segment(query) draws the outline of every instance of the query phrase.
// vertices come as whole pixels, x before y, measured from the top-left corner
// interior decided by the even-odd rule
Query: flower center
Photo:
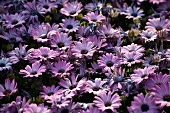
[[[37,71],[32,71],[31,74],[33,75],[37,74]]]
[[[170,102],[170,95],[165,95],[163,98],[164,101],[166,101]]]
[[[5,64],[4,63],[0,63],[0,67],[5,67]]]
[[[142,112],[145,112],[149,110],[149,106],[147,104],[143,104],[141,107]]]
[[[64,47],[64,43],[63,42],[59,42],[58,44],[57,42],[58,47],[60,48]]]
[[[131,58],[127,60],[129,61],[127,62],[131,62],[135,60]]]
[[[50,92],[46,95],[50,96],[54,94],[53,92]]]
[[[7,89],[9,90],[6,90],[2,93],[5,95],[9,95],[11,92],[11,90]]]
[[[155,84],[159,86],[163,83],[158,82],[158,83]]]
[[[83,50],[82,49],[81,54],[87,54],[88,52],[88,50]]]
[[[48,9],[49,7],[47,4],[43,6],[45,9]]]
[[[18,20],[12,20],[11,24],[13,25],[18,23]]]
[[[98,91],[100,88],[97,86],[96,86],[92,88],[94,92],[95,91]]]
[[[106,107],[111,106],[111,102],[107,101],[109,102],[105,102],[104,104]]]
[[[60,69],[59,71],[58,69],[58,73],[64,73],[66,71],[64,69]]]
[[[76,12],[77,11],[74,11],[70,12],[70,15],[74,15]]]
[[[143,78],[147,76],[147,74],[143,74],[142,77]]]
[[[69,110],[68,109],[64,109],[60,112],[63,113],[69,113]]]
[[[137,17],[137,13],[132,13],[131,16]]]
[[[162,30],[162,27],[161,26],[157,26],[154,28],[158,31]]]
[[[77,88],[75,87],[77,86],[72,84],[69,88],[71,90],[75,88]]]
[[[109,61],[105,64],[109,67],[112,67],[113,66],[113,62],[111,61]]]
[[[48,54],[44,54],[41,56],[45,57],[48,57]]]
[[[74,27],[71,25],[67,25],[67,29],[72,29]]]
[[[42,34],[40,37],[40,38],[45,39],[47,38],[47,35],[46,34]]]
[[[98,68],[97,70],[96,68],[96,72],[100,73],[101,71],[102,73],[102,68]]]

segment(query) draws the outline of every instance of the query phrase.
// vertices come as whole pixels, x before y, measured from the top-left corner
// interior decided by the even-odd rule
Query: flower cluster
[[[170,39],[170,0],[80,0],[0,0],[0,113],[168,113],[170,108],[170,47],[169,43]]]

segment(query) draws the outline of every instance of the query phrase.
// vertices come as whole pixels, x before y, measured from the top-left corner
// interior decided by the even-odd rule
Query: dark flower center
[[[146,38],[150,39],[151,37],[152,36],[146,35]]]
[[[57,104],[62,104],[62,102],[60,101],[58,101]]]
[[[74,27],[71,25],[67,25],[67,29],[72,29]]]
[[[69,88],[71,90],[75,88],[77,88],[75,87],[77,86],[72,84]]]
[[[162,27],[161,26],[157,26],[154,28],[158,31],[162,30]]]
[[[38,11],[34,10],[32,10],[31,12],[30,10],[30,15],[33,15],[34,16],[38,14]]]
[[[33,75],[37,74],[37,71],[34,71],[30,73]]]
[[[18,20],[12,20],[11,24],[13,25],[18,23]]]
[[[60,69],[59,71],[58,69],[58,73],[64,73],[66,71],[64,69]]]
[[[158,82],[158,83],[155,84],[159,86],[163,83]]]
[[[98,91],[100,88],[97,86],[96,86],[92,88],[94,92],[95,91]]]
[[[82,49],[81,54],[87,54],[88,52],[88,50],[83,50]]]
[[[5,64],[4,63],[0,63],[0,67],[5,67]]]
[[[164,101],[166,101],[170,102],[170,95],[165,95],[163,98]]]
[[[69,110],[68,109],[64,109],[60,112],[63,113],[69,113]]]
[[[49,96],[53,95],[54,93],[53,92],[49,92],[48,95]]]
[[[97,20],[98,19],[93,19],[90,21],[96,22]]]
[[[105,102],[104,104],[106,107],[111,106],[111,102],[107,101],[109,102]]]
[[[113,62],[111,61],[109,61],[105,64],[109,67],[112,67],[113,66]]]
[[[76,12],[77,11],[74,11],[70,12],[70,15],[74,15]]]
[[[101,71],[102,73],[102,68],[98,68],[97,70],[96,68],[96,72],[100,73]]]
[[[58,44],[57,42],[58,47],[60,48],[64,47],[64,43],[63,42],[59,42]]]
[[[143,78],[147,76],[147,74],[143,74],[142,77]]]
[[[129,61],[127,62],[131,62],[135,60],[131,58],[127,60]]]
[[[137,17],[137,13],[132,13],[131,16]]]
[[[48,54],[44,54],[41,56],[45,57],[48,57]]]
[[[48,9],[49,7],[47,4],[43,6],[45,9]]]
[[[9,95],[11,92],[11,90],[7,89],[9,90],[6,90],[2,93],[5,95]]]
[[[47,38],[47,35],[46,34],[42,34],[40,37],[40,38],[45,39]]]
[[[141,107],[142,112],[145,112],[149,110],[149,106],[147,104],[143,104]]]

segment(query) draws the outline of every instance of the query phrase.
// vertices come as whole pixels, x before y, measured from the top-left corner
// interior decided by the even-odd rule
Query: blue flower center
[[[149,110],[149,106],[147,104],[143,104],[141,107],[142,112],[145,112]]]

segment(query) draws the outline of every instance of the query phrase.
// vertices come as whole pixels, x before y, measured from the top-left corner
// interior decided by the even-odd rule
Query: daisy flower
[[[145,15],[143,13],[144,11],[138,7],[134,6],[130,6],[132,7],[128,7],[125,14],[128,15],[125,17],[129,19],[132,18],[133,20],[143,18],[141,17]]]
[[[165,84],[163,84],[159,86],[157,86],[159,85],[155,86],[154,92],[153,90],[151,93],[155,98],[155,104],[158,104],[161,110],[164,106],[170,107],[170,83],[169,82]]]
[[[52,77],[59,76],[61,77],[66,75],[70,75],[69,71],[72,69],[73,69],[72,64],[69,63],[71,62],[62,61],[58,60],[60,61],[54,63],[54,66],[51,67],[51,70],[53,74]]]
[[[157,39],[157,34],[151,31],[145,30],[143,30],[141,34],[140,32],[141,38],[142,39],[146,40],[145,41],[146,44],[146,42],[155,41],[153,40]]]
[[[37,106],[38,105],[33,103],[29,105],[24,109],[23,113],[49,113],[53,112],[49,109],[48,108],[47,106],[44,106],[44,104],[40,104]]]
[[[136,82],[138,84],[144,80],[148,79],[149,77],[149,75],[153,74],[155,70],[155,68],[153,67],[146,67],[143,69],[139,68],[134,70],[134,73],[136,74],[131,74],[130,76],[132,81]]]
[[[103,91],[105,91],[105,88],[103,86],[106,82],[107,81],[102,81],[101,78],[95,78],[95,81],[94,82],[90,80],[89,79],[86,83],[86,87],[84,88],[86,92],[92,93],[96,95],[97,95]]]
[[[19,73],[22,74],[26,75],[24,77],[24,78],[27,77],[37,77],[41,75],[42,75],[42,73],[46,71],[46,67],[43,65],[41,67],[41,63],[37,61],[31,65],[33,66],[31,68],[28,64],[25,68],[25,70],[21,69]]]
[[[149,2],[155,4],[159,4],[167,1],[165,0],[149,0]]]
[[[116,108],[120,108],[118,107],[122,105],[121,104],[120,101],[121,103],[121,98],[120,97],[117,93],[113,94],[113,93],[109,91],[108,93],[104,92],[102,92],[97,96],[95,96],[95,100],[93,101],[96,107],[97,105],[98,109],[99,109],[103,111],[110,110],[114,112],[118,112],[116,110]]]
[[[99,61],[98,59],[97,61],[100,67],[101,67],[105,70],[104,71],[112,72],[110,71],[115,69],[114,68],[120,65],[119,62],[118,57],[115,56],[111,53],[106,53],[106,55],[103,55],[99,57]]]
[[[65,15],[68,16],[72,16],[73,17],[78,16],[78,14],[82,11],[81,7],[82,9],[82,4],[76,1],[75,2],[71,2],[70,4],[70,2],[66,4],[64,4],[63,8],[61,8],[60,12]]]
[[[164,17],[162,18],[157,18],[149,19],[149,22],[147,22],[145,27],[148,31],[155,32],[163,30],[162,31],[166,30],[164,31],[169,31],[169,27],[170,23],[169,19],[165,19]]]
[[[84,39],[83,38],[82,42],[76,42],[78,41],[74,42],[76,44],[72,47],[71,51],[74,53],[72,54],[79,58],[83,58],[85,56],[90,59],[93,55],[93,53],[94,53],[96,48],[94,47],[94,43],[88,40]]]
[[[101,14],[98,14],[98,11],[94,11],[96,12],[90,12],[86,14],[86,15],[82,18],[86,20],[90,23],[94,23],[94,24],[98,22],[100,23],[107,18],[104,18],[106,17]]]
[[[62,30],[66,31],[64,32],[70,32],[68,33],[72,32],[76,32],[78,30],[79,26],[79,24],[77,20],[70,18],[66,18],[68,19],[62,19],[62,22],[64,22],[59,24],[62,26]]]
[[[155,88],[156,86],[160,86],[169,82],[170,82],[170,75],[164,74],[163,75],[160,71],[160,73],[152,76],[145,82],[144,87],[145,88],[149,90],[151,90]]]
[[[143,48],[141,45],[139,45],[132,43],[131,45],[123,46],[121,49],[122,54],[123,53],[134,52],[135,54],[142,53],[146,50],[144,50],[144,46]]]
[[[4,70],[8,69],[7,70],[11,69],[11,66],[12,64],[9,58],[2,57],[1,59],[0,57],[0,71]]]
[[[81,113],[107,113],[105,112],[104,112],[95,107],[93,107],[92,105],[90,106],[89,107],[86,111],[81,111]]]
[[[13,14],[15,15],[12,14],[8,15],[10,14],[3,15],[3,17],[5,21],[3,23],[4,26],[6,26],[6,28],[10,28],[8,29],[16,27],[21,27],[23,23],[24,25],[25,21],[25,17],[24,16],[17,13]]]
[[[158,108],[154,103],[154,99],[151,95],[147,94],[144,96],[143,93],[142,93],[138,94],[138,95],[134,97],[134,101],[131,102],[131,106],[129,107],[128,108],[129,113],[160,113],[158,112]]]
[[[18,89],[17,88],[17,83],[16,83],[14,78],[11,83],[9,78],[8,78],[6,79],[5,80],[5,89],[0,83],[0,98],[5,96],[9,96],[15,93],[15,91],[16,93]]]

